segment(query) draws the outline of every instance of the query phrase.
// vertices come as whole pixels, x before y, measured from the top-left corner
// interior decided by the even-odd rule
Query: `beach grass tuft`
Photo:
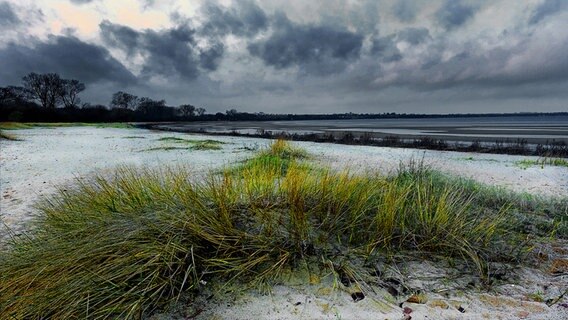
[[[404,165],[395,176],[361,175],[306,165],[307,152],[279,139],[247,162],[197,181],[191,178],[191,171],[183,167],[155,170],[121,166],[109,176],[96,176],[89,180],[78,180],[72,188],[61,189],[56,196],[46,199],[38,205],[39,214],[31,223],[31,232],[28,236],[15,238],[7,249],[0,250],[0,318],[139,318],[178,299],[182,293],[198,294],[200,280],[241,281],[249,285],[261,287],[277,282],[286,274],[310,265],[363,283],[367,265],[384,253],[408,250],[462,259],[470,264],[472,271],[486,277],[488,261],[513,259],[517,256],[515,250],[525,249],[514,245],[522,234],[512,228],[510,206],[506,201],[484,206],[478,191],[465,183],[443,178],[419,163]]]

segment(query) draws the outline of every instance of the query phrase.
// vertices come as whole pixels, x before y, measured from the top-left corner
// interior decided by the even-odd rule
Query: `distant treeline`
[[[166,100],[157,100],[147,97],[141,97],[122,91],[118,91],[111,96],[109,105],[95,105],[88,103],[82,103],[79,94],[86,89],[86,85],[77,79],[65,79],[54,73],[39,74],[31,73],[22,78],[22,86],[14,86],[0,87],[0,121],[37,122],[135,122],[158,121],[187,121],[200,118],[205,115],[205,109],[188,104],[184,104],[176,107],[166,105]]]
[[[86,85],[77,79],[63,79],[58,74],[52,73],[41,74],[31,73],[22,78],[22,86],[14,86],[0,87],[0,121],[35,122],[164,122],[187,121],[268,121],[305,120],[385,119],[406,118],[438,118],[520,116],[568,116],[568,112],[544,113],[526,113],[456,114],[428,114],[386,113],[346,113],[324,114],[277,114],[240,112],[235,108],[229,107],[226,112],[206,113],[206,109],[189,104],[184,104],[177,106],[168,106],[165,100],[157,100],[147,97],[139,97],[123,91],[118,91],[111,96],[109,105],[95,105],[88,103],[82,103],[79,94],[86,89]]]
[[[413,114],[389,113],[373,114],[369,113],[359,114],[353,113],[331,114],[273,114],[240,112],[232,110],[222,113],[209,114],[190,105],[185,105],[174,107],[165,105],[162,101],[146,103],[135,108],[108,107],[110,106],[84,104],[79,107],[67,107],[45,108],[33,101],[0,101],[0,121],[33,122],[165,122],[188,121],[277,121],[300,120],[338,120],[361,119],[389,119],[412,118],[450,118],[463,117],[474,118],[478,117],[525,116],[568,116],[568,112],[544,113],[503,113],[481,114]]]
[[[261,112],[257,113],[241,112],[232,109],[224,113],[206,114],[199,120],[213,120],[236,121],[283,121],[306,120],[342,120],[365,119],[407,119],[430,118],[470,118],[489,117],[518,116],[522,117],[527,116],[533,117],[544,116],[568,116],[568,112],[530,112],[508,113],[490,113],[474,114],[470,113],[450,114],[428,114],[406,113],[397,113],[393,112],[387,113],[353,113],[313,114],[270,114]]]

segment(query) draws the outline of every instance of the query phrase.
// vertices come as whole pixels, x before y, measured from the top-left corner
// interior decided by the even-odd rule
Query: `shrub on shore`
[[[30,236],[15,239],[9,248],[0,253],[0,318],[138,318],[186,292],[198,289],[199,280],[217,278],[228,280],[238,278],[252,284],[270,284],[286,271],[308,261],[339,273],[340,260],[349,255],[363,261],[371,261],[384,251],[414,250],[465,259],[475,266],[474,270],[485,276],[487,261],[515,258],[509,246],[516,238],[505,218],[510,218],[505,206],[479,208],[475,193],[456,184],[443,182],[422,166],[406,166],[395,177],[365,176],[313,167],[300,161],[308,155],[283,141],[278,141],[241,166],[213,175],[202,181],[193,182],[185,168],[151,170],[128,167],[118,168],[111,177],[99,176],[87,181],[79,180],[74,188],[60,191],[56,197],[46,200],[38,206],[40,214],[32,223]],[[365,268],[355,264],[343,271],[363,282]]]

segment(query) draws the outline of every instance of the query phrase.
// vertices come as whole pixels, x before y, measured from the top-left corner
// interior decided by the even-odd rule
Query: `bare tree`
[[[39,74],[31,73],[23,77],[24,88],[30,92],[32,98],[39,100],[42,106],[46,108],[55,108],[59,102],[63,88],[63,81],[58,74],[54,73]]]
[[[65,79],[62,83],[62,88],[60,97],[66,108],[67,107],[75,107],[79,106],[81,100],[78,96],[79,93],[85,90],[85,84],[84,84],[77,80],[72,79],[70,80]]]
[[[3,104],[8,103],[13,101],[13,96],[11,90],[10,91],[9,87],[1,87],[0,90],[0,103]]]
[[[131,109],[135,109],[138,104],[138,97],[134,95],[121,91],[119,91],[115,93],[114,92],[110,105],[114,108]]]
[[[4,104],[19,103],[27,100],[30,98],[30,94],[25,88],[17,86],[9,86],[5,87],[0,87],[0,104]]]
[[[196,107],[195,112],[197,116],[202,116],[204,115],[206,111],[205,109],[200,107],[201,108],[197,108]]]
[[[138,100],[138,105],[136,110],[144,114],[150,114],[161,108],[164,108],[166,103],[165,100],[154,100],[148,97],[143,97],[139,99]]]
[[[179,108],[181,115],[185,117],[192,117],[195,115],[196,107],[192,105],[188,104],[183,104],[185,105],[180,105]]]
[[[238,113],[238,111],[237,110],[233,108],[234,109],[226,110],[226,115],[229,117],[233,117],[237,115]]]

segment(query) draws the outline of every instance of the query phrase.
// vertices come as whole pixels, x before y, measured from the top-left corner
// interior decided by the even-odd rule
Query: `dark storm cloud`
[[[135,53],[138,49],[138,43],[141,36],[139,32],[129,27],[111,23],[105,19],[99,26],[101,32],[101,36],[106,43],[112,47],[118,48],[126,52],[129,56]]]
[[[170,16],[170,21],[159,21],[166,27],[161,29],[136,29],[113,13],[116,6],[102,7],[110,1],[69,0],[77,5],[96,4],[113,21],[99,20],[100,38],[87,34],[85,26],[64,25],[70,29],[52,28],[52,22],[62,14],[44,0],[24,5],[14,1],[0,0],[0,24],[6,32],[0,35],[0,85],[20,83],[21,76],[29,72],[59,72],[62,76],[80,79],[89,84],[84,96],[90,101],[107,103],[110,95],[117,90],[126,90],[135,94],[165,99],[170,103],[189,103],[202,105],[210,111],[226,110],[228,105],[238,105],[242,110],[280,112],[290,106],[292,112],[363,111],[375,112],[391,106],[406,106],[400,112],[420,112],[431,106],[440,111],[493,111],[493,106],[478,110],[471,101],[492,97],[496,103],[510,99],[542,97],[555,101],[565,97],[568,90],[568,30],[562,20],[568,7],[568,0],[542,0],[516,5],[518,0],[439,0],[426,2],[411,0],[303,1],[263,0],[225,1],[194,1],[203,5],[197,11],[183,12],[175,1],[140,0],[132,9],[151,18],[157,11]],[[42,40],[26,38],[31,34],[44,38],[49,30],[57,30],[61,35]],[[43,10],[47,13],[44,20],[30,16],[32,11]],[[497,14],[504,8],[512,11],[502,20]],[[97,45],[77,39],[84,36],[97,41]],[[131,67],[136,77],[124,67]],[[111,57],[109,51],[125,65]],[[454,104],[464,106],[454,110]],[[509,109],[515,111],[512,101]]]
[[[213,43],[210,48],[201,49],[198,45],[195,37],[196,31],[187,25],[180,25],[172,28],[157,31],[149,29],[138,31],[126,26],[115,24],[104,20],[100,25],[101,35],[106,44],[122,50],[130,56],[137,54],[141,55],[144,60],[142,67],[142,76],[148,76],[159,75],[167,77],[176,76],[187,79],[196,79],[200,73],[199,67],[209,70],[215,70],[224,50],[223,44],[219,42]]]
[[[202,10],[204,16],[208,18],[200,30],[201,33],[208,36],[223,36],[228,34],[232,34],[240,36],[251,36],[257,34],[258,32],[266,29],[268,25],[268,17],[262,9],[252,1],[240,1],[232,7],[222,7],[214,3],[206,3]]]
[[[119,62],[110,56],[109,52],[104,47],[86,43],[73,36],[50,36],[47,41],[34,40],[30,45],[20,45],[12,42],[0,50],[0,78],[10,84],[19,83],[22,76],[30,72],[54,72],[59,73],[63,76],[78,79],[87,83],[102,82],[114,82],[124,84],[129,84],[135,81],[134,76]]]
[[[20,24],[21,22],[20,18],[18,16],[10,4],[6,2],[0,2],[0,26],[3,27],[12,27]]]
[[[431,91],[462,87],[477,88],[490,88],[494,90],[505,90],[509,94],[515,94],[514,87],[531,84],[559,83],[568,81],[568,61],[561,55],[548,55],[543,61],[533,62],[535,55],[547,54],[535,51],[524,44],[506,48],[502,47],[481,51],[476,48],[476,43],[466,44],[460,51],[448,58],[444,57],[449,49],[439,42],[435,42],[430,45],[427,52],[420,56],[419,64],[401,64],[389,69],[388,80],[382,80],[380,71],[375,74],[377,84],[370,88],[398,87],[405,87],[420,91]],[[568,41],[554,48],[554,51],[563,52],[568,51]],[[521,56],[525,56],[523,63],[510,64]]]
[[[275,18],[272,34],[265,39],[249,44],[248,49],[251,55],[261,58],[265,64],[281,69],[296,65],[305,67],[306,71],[318,74],[328,74],[342,71],[348,62],[359,57],[363,41],[363,36],[352,32],[341,26],[333,26],[303,25],[292,22],[284,14],[278,14]]]
[[[380,57],[383,62],[392,62],[401,60],[403,58],[401,53],[399,49],[397,48],[395,40],[395,35],[389,35],[391,36],[381,37],[373,40],[371,49],[371,53],[376,55]]]
[[[475,12],[475,8],[467,4],[465,4],[463,0],[447,0],[442,6],[436,13],[436,19],[444,28],[448,30],[456,28],[461,26],[465,23],[471,18],[472,18]]]
[[[399,0],[393,5],[392,9],[393,15],[403,22],[410,22],[414,21],[418,12],[417,2],[412,0]]]
[[[402,41],[405,41],[413,45],[417,45],[427,40],[427,39],[431,39],[430,34],[428,29],[424,28],[407,28],[397,33],[397,38]]]
[[[536,10],[533,11],[529,21],[530,24],[535,24],[541,21],[547,17],[555,14],[563,10],[568,9],[568,1],[564,0],[546,0],[534,9]]]
[[[240,37],[249,38],[264,30],[268,27],[269,19],[263,10],[255,3],[251,1],[240,1],[229,7],[224,7],[214,2],[206,2],[201,9],[202,15],[207,18],[202,25],[197,30],[198,36],[206,40],[209,44],[208,48],[199,50],[199,63],[202,68],[209,71],[213,71],[217,69],[225,51],[224,41],[224,37],[230,34]]]
[[[428,29],[424,28],[408,28],[400,31],[395,34],[376,38],[372,40],[371,54],[378,56],[385,63],[393,62],[402,60],[403,56],[397,45],[398,42],[406,42],[412,45],[417,45],[431,39]]]
[[[217,69],[224,52],[224,47],[222,43],[218,42],[210,46],[207,50],[202,50],[199,55],[200,63],[201,67],[208,70],[213,71]]]

